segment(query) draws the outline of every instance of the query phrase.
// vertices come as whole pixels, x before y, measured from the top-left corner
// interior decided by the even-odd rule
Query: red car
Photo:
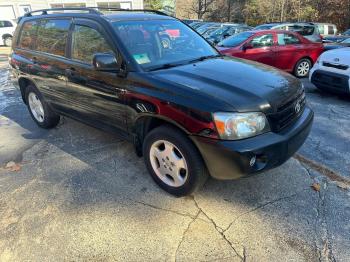
[[[323,45],[320,43],[314,43],[294,32],[282,30],[266,30],[262,31],[247,31],[228,38],[218,44],[217,48],[222,54],[247,59],[252,60],[276,67],[283,70],[293,73],[298,77],[306,77],[319,56],[323,51]]]

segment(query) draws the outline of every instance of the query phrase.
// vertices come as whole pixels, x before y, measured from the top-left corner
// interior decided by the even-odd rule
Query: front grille
[[[323,66],[328,67],[334,68],[342,70],[346,70],[350,67],[349,66],[340,64],[335,64],[327,62],[323,62]]]
[[[316,70],[312,75],[311,82],[314,84],[318,87],[327,89],[332,88],[330,89],[334,88],[340,91],[350,92],[349,91],[349,76],[345,75],[338,74],[330,72],[323,71],[321,70]]]
[[[305,107],[306,101],[304,89],[297,97],[278,107],[276,113],[270,114],[268,116],[271,128],[273,132],[278,132],[282,130],[297,120],[303,112]],[[298,102],[300,106],[299,110],[296,109]]]

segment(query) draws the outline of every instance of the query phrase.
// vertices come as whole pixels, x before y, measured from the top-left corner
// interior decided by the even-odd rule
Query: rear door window
[[[273,35],[271,34],[266,34],[264,35],[260,35],[256,37],[253,38],[250,43],[251,44],[253,48],[259,48],[273,46]]]
[[[280,33],[278,34],[277,35],[278,45],[282,46],[287,45],[291,45],[300,44],[300,40],[295,36],[296,35],[284,33]]]
[[[70,24],[70,20],[56,19],[57,20],[42,20],[41,25],[38,30],[38,36],[40,36],[37,41],[37,50],[43,52],[60,56],[64,56],[65,52]]]
[[[76,25],[73,32],[72,39],[72,59],[78,60],[92,65],[92,61],[94,54],[99,53],[109,53],[113,54],[112,48],[109,45],[103,36],[96,30],[88,26]]]
[[[35,21],[29,21],[24,23],[22,27],[19,40],[18,45],[20,48],[29,49],[35,49],[37,37],[37,33],[39,24],[37,20]]]
[[[8,21],[4,21],[4,27],[13,27],[13,26],[12,22]]]

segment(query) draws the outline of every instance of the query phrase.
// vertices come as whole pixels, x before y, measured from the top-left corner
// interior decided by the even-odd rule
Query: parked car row
[[[319,26],[313,23],[269,23],[271,24],[266,24],[260,25],[254,28],[256,30],[264,30],[271,29],[282,30],[293,31],[298,33],[313,42],[322,42],[322,38],[319,30]]]
[[[219,43],[217,47],[222,54],[252,60],[276,67],[282,70],[293,73],[296,77],[306,77],[319,56],[323,51],[323,47],[322,43],[315,43],[292,31],[280,30],[261,30],[259,31],[251,31],[243,32],[237,35],[228,38]]]
[[[216,46],[222,54],[251,60],[263,63],[291,73],[298,77],[305,77],[309,75],[311,69],[314,65],[322,52],[334,49],[342,48],[350,46],[350,29],[346,31],[341,35],[337,35],[338,30],[334,24],[324,23],[285,23],[275,23],[263,24],[253,28],[243,24],[224,24],[211,22],[195,21],[189,24],[189,25],[204,37],[207,41]]]
[[[189,24],[190,26],[205,38],[211,43],[215,45],[226,38],[232,36],[241,32],[250,30],[253,28],[245,24],[231,23],[225,23],[203,22],[194,22]]]

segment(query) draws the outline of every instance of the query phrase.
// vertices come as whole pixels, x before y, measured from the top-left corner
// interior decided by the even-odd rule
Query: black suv
[[[254,62],[222,56],[198,34],[182,22],[157,11],[137,10],[114,10],[114,13],[105,15],[95,8],[76,9],[54,9],[31,12],[21,19],[15,33],[10,63],[18,82],[22,97],[34,121],[42,128],[53,128],[60,120],[61,114],[103,129],[112,131],[134,143],[137,154],[144,157],[147,168],[156,183],[169,193],[179,196],[190,194],[203,185],[209,175],[219,179],[235,179],[279,166],[295,153],[307,138],[313,122],[313,113],[305,102],[304,88],[298,79],[277,69]],[[162,41],[165,37],[171,41]]]

